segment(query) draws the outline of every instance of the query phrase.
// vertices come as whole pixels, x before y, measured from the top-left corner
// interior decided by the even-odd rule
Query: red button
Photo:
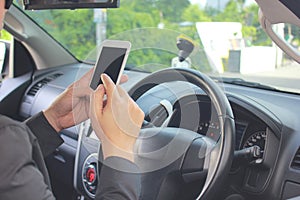
[[[95,181],[96,177],[96,173],[94,168],[89,168],[86,173],[86,175],[88,182],[92,183],[93,182]]]

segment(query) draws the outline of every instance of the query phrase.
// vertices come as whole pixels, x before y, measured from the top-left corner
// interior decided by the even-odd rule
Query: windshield
[[[127,62],[127,69],[150,72],[169,67],[186,67],[199,70],[212,76],[225,77],[224,80],[233,84],[239,84],[244,81],[250,81],[256,84],[243,84],[250,87],[274,88],[290,92],[300,93],[300,87],[298,83],[300,75],[300,66],[283,53],[269,38],[261,28],[258,19],[258,5],[252,0],[165,0],[121,0],[120,8],[114,9],[45,10],[41,11],[26,11],[26,13],[75,56],[80,60],[94,63],[98,54],[97,48],[104,39],[112,39],[129,40],[132,44],[132,49]],[[177,43],[179,37],[194,43],[194,49],[183,62],[179,62],[178,55],[179,51]],[[284,31],[291,27],[281,27]]]

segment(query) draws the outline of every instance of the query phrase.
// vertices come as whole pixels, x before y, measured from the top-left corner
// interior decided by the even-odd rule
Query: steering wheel
[[[221,187],[224,180],[230,169],[233,157],[235,132],[233,115],[231,107],[224,93],[217,84],[206,75],[192,69],[178,68],[170,68],[151,74],[139,82],[129,90],[129,94],[134,100],[138,100],[144,93],[158,85],[164,83],[176,81],[188,82],[193,84],[203,90],[207,95],[215,108],[219,122],[220,129],[220,136],[217,142],[212,142],[211,138],[204,136],[192,131],[180,128],[162,127],[144,127],[142,129],[135,148],[136,156],[136,161],[142,172],[142,180],[141,199],[214,199],[214,196]]]

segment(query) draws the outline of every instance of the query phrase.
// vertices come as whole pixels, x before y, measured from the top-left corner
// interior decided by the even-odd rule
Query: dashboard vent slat
[[[56,73],[44,78],[32,86],[28,92],[27,95],[31,96],[35,96],[40,89],[45,85],[50,82],[62,75],[64,74],[61,73]]]
[[[295,155],[291,164],[291,168],[298,170],[300,170],[300,147],[299,147]]]

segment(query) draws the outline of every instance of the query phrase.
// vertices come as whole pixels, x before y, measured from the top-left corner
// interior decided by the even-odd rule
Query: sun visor
[[[300,3],[299,1],[291,0],[278,0],[283,4],[292,12],[299,18],[300,18],[300,11],[299,7]]]
[[[300,12],[300,2],[292,0],[256,0],[256,1],[260,8],[259,13],[259,17],[260,23],[263,29],[276,44],[288,55],[300,64],[300,47],[299,49],[300,44],[297,44],[300,39],[298,35],[293,35],[291,29],[297,31],[300,27],[300,18],[299,20]]]

